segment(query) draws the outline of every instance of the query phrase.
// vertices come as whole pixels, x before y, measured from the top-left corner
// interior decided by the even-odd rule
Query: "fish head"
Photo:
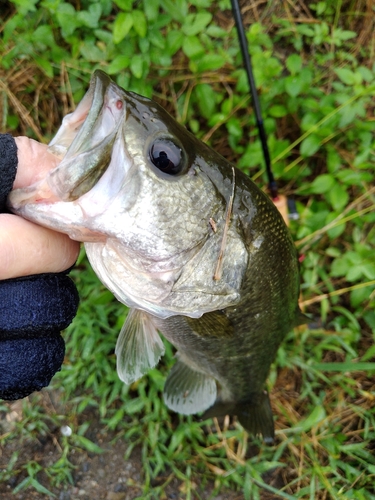
[[[227,206],[233,188],[232,169],[222,158],[191,134],[155,102],[119,87],[103,71],[97,70],[93,75],[88,91],[74,112],[65,117],[59,130],[49,145],[49,150],[61,158],[61,162],[40,181],[24,189],[14,190],[9,197],[9,206],[12,211],[34,222],[67,234],[73,239],[84,242],[90,262],[101,280],[123,303],[163,317],[181,313],[197,318],[206,312],[231,305],[238,299],[240,286],[247,260],[247,253],[233,223],[226,235],[227,263],[219,281],[213,278],[225,230]]]

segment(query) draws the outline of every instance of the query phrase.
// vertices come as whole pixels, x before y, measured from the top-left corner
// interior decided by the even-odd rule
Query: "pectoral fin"
[[[139,379],[158,363],[159,359],[164,353],[164,346],[158,333],[156,326],[154,325],[152,316],[143,311],[131,309],[117,341],[115,352],[117,357],[117,371],[120,379],[126,384],[130,384]]]
[[[228,415],[236,415],[239,421],[248,432],[253,435],[262,435],[265,443],[272,444],[274,440],[274,422],[269,397],[267,391],[263,391],[262,393],[254,395],[250,401],[242,402],[218,402],[206,411],[202,417],[203,419]]]
[[[164,387],[164,400],[166,405],[172,410],[178,413],[187,415],[197,413],[205,410],[211,406],[216,399],[217,388],[216,387],[216,382],[214,378],[194,370],[180,360],[178,360],[171,370]]]
[[[205,313],[202,317],[198,319],[186,317],[186,322],[194,332],[203,337],[229,338],[234,335],[234,329],[232,324],[230,320],[223,311],[218,310],[211,312]]]

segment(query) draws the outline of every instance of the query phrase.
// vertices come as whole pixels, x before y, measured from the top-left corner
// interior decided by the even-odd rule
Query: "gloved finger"
[[[79,243],[70,239],[68,236],[40,226],[14,215],[8,214],[0,214],[0,279],[7,279],[11,278],[51,272],[56,273],[61,272],[72,266],[78,257],[79,249]]]

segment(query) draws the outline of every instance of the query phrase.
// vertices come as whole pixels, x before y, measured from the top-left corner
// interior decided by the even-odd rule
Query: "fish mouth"
[[[89,88],[74,112],[65,116],[61,126],[49,145],[48,151],[60,158],[61,162],[40,181],[24,189],[14,191],[14,196],[10,198],[12,208],[17,208],[32,203],[48,203],[56,201],[74,201],[92,189],[107,169],[111,161],[112,148],[121,125],[126,119],[125,93],[103,71],[96,70],[91,79]]]
[[[85,140],[89,137],[102,110],[105,103],[106,90],[112,83],[110,79],[103,71],[96,70],[91,78],[89,88],[75,110],[75,111],[64,117],[62,125],[55,136],[49,144],[49,151],[62,159],[70,148],[70,153],[77,153],[81,150]]]

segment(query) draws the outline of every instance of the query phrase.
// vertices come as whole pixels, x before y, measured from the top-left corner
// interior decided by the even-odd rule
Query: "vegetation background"
[[[291,221],[291,231],[301,255],[302,306],[317,322],[291,332],[278,353],[268,381],[276,423],[277,443],[270,448],[250,437],[232,420],[202,422],[196,417],[183,417],[168,412],[162,401],[162,386],[174,358],[171,346],[158,368],[128,388],[116,376],[114,348],[126,311],[97,280],[82,254],[72,275],[80,291],[81,306],[74,322],[64,334],[68,349],[62,371],[54,377],[52,387],[17,403],[0,403],[0,499],[126,499],[177,498],[190,499],[375,499],[375,379],[375,258],[375,137],[375,12],[372,0],[279,1],[249,0],[241,4],[274,169],[281,191],[296,202],[300,220]],[[104,69],[120,86],[154,98],[191,131],[245,171],[263,188],[266,184],[261,150],[229,0],[72,0],[17,0],[0,2],[0,131],[28,135],[46,143],[55,134],[63,116],[74,108],[86,90],[94,68]]]

